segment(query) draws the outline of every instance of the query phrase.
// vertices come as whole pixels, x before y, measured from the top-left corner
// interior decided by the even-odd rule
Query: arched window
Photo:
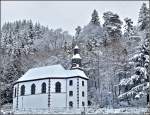
[[[73,81],[71,79],[69,82],[70,87],[71,86],[73,85]]]
[[[84,97],[85,93],[84,95],[84,91],[82,91],[82,97]]]
[[[82,86],[84,86],[84,81],[82,81]]]
[[[82,102],[82,106],[85,106],[85,102]]]
[[[71,101],[69,101],[69,107],[73,107],[73,102]]]
[[[25,95],[25,86],[23,84],[21,87],[21,96]]]
[[[42,91],[42,93],[46,93],[46,83],[44,83],[46,82],[42,83],[41,93]]]
[[[69,91],[69,96],[73,96],[73,91]]]
[[[36,88],[35,84],[32,84],[31,87],[31,94],[35,94],[35,86]]]
[[[15,97],[16,97],[17,89],[15,87],[14,96]]]
[[[61,91],[61,83],[60,82],[56,82],[55,87],[55,91],[56,93],[60,93]]]

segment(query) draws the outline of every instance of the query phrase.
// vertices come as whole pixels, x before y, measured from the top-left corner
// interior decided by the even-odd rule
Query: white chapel
[[[78,108],[82,107],[87,106],[87,82],[88,78],[81,67],[81,59],[78,46],[75,46],[74,51],[74,53],[72,59],[72,66],[70,70],[66,70],[65,68],[60,65],[54,65],[35,68],[30,69],[21,77],[14,83],[13,94],[13,111],[23,110],[34,109],[41,109],[62,108]]]

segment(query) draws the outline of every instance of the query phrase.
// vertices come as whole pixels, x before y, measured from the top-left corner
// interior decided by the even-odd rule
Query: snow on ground
[[[106,114],[115,113],[121,113],[134,114],[141,114],[141,115],[147,111],[147,108],[123,108],[115,109],[111,109],[101,108],[103,109],[99,109],[94,112],[95,114],[100,113]]]
[[[33,109],[31,108],[27,110],[21,109],[23,110],[18,110],[18,111],[14,113],[17,114],[48,114],[46,113],[51,114],[81,114],[81,112],[85,111],[86,114],[111,114],[109,113],[116,114],[134,114],[141,115],[147,111],[147,108],[137,107],[129,107],[114,109],[112,107],[104,108],[93,107],[95,106],[92,107],[88,107],[76,109],[77,108],[59,108],[43,109]],[[3,106],[0,112],[1,113],[6,114],[14,112],[12,110],[12,106],[11,104],[7,104]]]
[[[130,108],[132,107],[124,108],[115,109],[111,108],[95,108],[89,107],[91,108],[87,108],[73,109],[65,108],[57,109],[53,109],[49,110],[45,109],[41,109],[33,110],[35,109],[24,110],[20,110],[14,113],[17,114],[81,114],[81,112],[85,111],[86,114],[111,114],[109,113],[116,114],[136,114],[141,115],[147,111],[147,108]],[[3,110],[0,112],[6,113],[4,114],[8,113],[7,111]]]
[[[7,114],[12,113],[12,104],[6,104],[1,107],[3,108],[0,108],[0,115],[2,115],[5,114],[3,115]]]

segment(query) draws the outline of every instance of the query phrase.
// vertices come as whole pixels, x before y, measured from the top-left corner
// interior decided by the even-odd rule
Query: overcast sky
[[[79,25],[83,27],[84,25],[88,24],[91,18],[91,13],[95,8],[98,12],[100,17],[101,25],[103,22],[103,18],[102,20],[103,13],[107,11],[111,11],[118,14],[123,22],[124,17],[128,17],[133,19],[135,25],[137,23],[138,15],[139,10],[143,2],[147,3],[147,7],[148,5],[148,1],[1,1],[1,23],[4,24],[4,22],[12,22],[16,20],[25,19],[30,19],[34,22],[38,22],[43,25],[53,29],[60,28],[61,28],[70,32],[68,33],[74,34],[75,30],[75,28]]]

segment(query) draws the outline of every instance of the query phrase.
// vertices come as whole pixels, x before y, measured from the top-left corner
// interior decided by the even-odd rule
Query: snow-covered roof
[[[78,49],[80,48],[76,45],[74,49]]]
[[[54,65],[50,66],[47,66],[35,68],[29,69],[22,77],[17,80],[17,82],[32,80],[47,78],[67,78],[71,77],[78,76],[88,79],[88,78],[83,71],[78,69],[70,70],[65,70],[65,68],[60,65]]]
[[[78,69],[75,69],[71,70],[66,70],[66,71],[68,75],[68,77],[76,76],[80,76],[84,78],[88,79],[88,78],[82,70]]]
[[[72,59],[79,58],[77,59],[81,59],[80,54],[76,54],[74,55],[73,55]]]

